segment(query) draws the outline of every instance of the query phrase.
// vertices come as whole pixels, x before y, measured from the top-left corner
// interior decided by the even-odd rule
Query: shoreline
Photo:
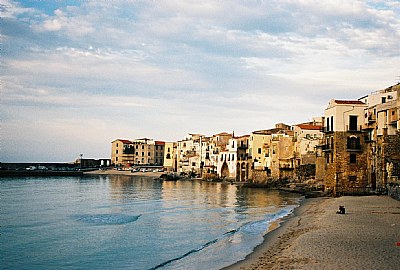
[[[291,215],[283,219],[279,227],[267,233],[264,237],[264,242],[243,260],[225,268],[226,270],[249,269],[371,269],[396,269],[399,262],[400,246],[396,245],[400,240],[400,202],[386,196],[368,196],[366,197],[347,197],[331,198],[327,197],[304,199]],[[339,205],[344,205],[348,212],[344,215],[336,214]]]

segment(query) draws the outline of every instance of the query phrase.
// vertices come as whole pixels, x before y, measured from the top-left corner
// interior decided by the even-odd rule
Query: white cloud
[[[48,139],[54,148],[60,140],[70,144],[64,150],[70,155],[76,139],[75,153],[88,144],[93,149],[103,141],[106,146],[102,155],[109,150],[108,142],[116,137],[153,137],[157,139],[176,140],[187,132],[209,133],[233,130],[248,133],[255,129],[270,128],[276,122],[298,123],[320,114],[330,98],[354,98],[393,84],[398,73],[400,29],[399,7],[395,1],[348,1],[342,0],[323,2],[314,0],[246,1],[82,1],[79,7],[61,5],[53,11],[45,13],[33,8],[24,8],[18,3],[1,0],[3,20],[5,52],[2,58],[2,110],[7,130],[4,144],[12,146],[13,136],[25,142],[40,137]],[[24,129],[18,125],[28,122]],[[97,137],[92,142],[86,137]]]

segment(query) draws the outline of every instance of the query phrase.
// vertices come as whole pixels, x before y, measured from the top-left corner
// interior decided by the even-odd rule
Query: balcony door
[[[349,130],[352,131],[357,131],[357,128],[358,116],[356,116],[350,115],[349,118]]]

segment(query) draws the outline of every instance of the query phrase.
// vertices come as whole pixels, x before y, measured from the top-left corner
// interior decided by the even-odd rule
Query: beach
[[[264,243],[256,248],[246,259],[226,268],[230,270],[237,269],[398,269],[400,262],[400,208],[400,202],[386,196],[367,196],[359,197],[319,198],[305,199],[300,207],[296,209],[294,214],[290,217],[279,227],[266,235]],[[346,214],[335,214],[340,204],[346,207]]]

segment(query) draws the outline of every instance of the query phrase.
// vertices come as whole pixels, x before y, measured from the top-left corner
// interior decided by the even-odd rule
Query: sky
[[[298,124],[322,115],[330,99],[357,99],[374,91],[386,88],[398,82],[400,74],[400,1],[300,0],[189,0],[95,0],[40,0],[22,1],[0,0],[1,59],[0,162],[71,162],[83,154],[83,158],[110,158],[111,142],[116,139],[150,138],[163,141],[179,141],[189,133],[199,133],[210,136],[224,131],[244,135],[256,130],[273,128],[275,123]]]

